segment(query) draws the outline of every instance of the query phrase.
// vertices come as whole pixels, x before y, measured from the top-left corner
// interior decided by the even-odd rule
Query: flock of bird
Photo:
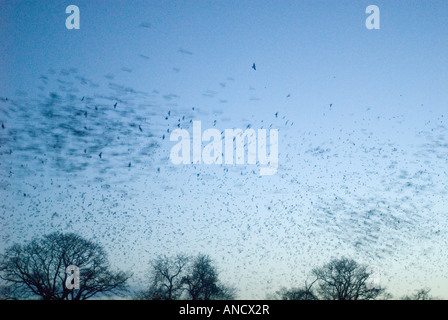
[[[300,284],[312,265],[324,264],[330,257],[348,255],[383,268],[386,284],[400,273],[403,262],[410,271],[407,276],[423,273],[423,281],[446,271],[447,225],[446,208],[447,192],[448,126],[446,114],[431,115],[420,127],[408,129],[406,113],[388,117],[375,113],[375,107],[362,107],[359,112],[347,114],[341,112],[331,103],[323,103],[320,122],[302,126],[284,110],[272,110],[269,118],[236,119],[224,109],[212,111],[201,105],[183,105],[180,94],[153,89],[149,92],[138,91],[119,83],[119,75],[105,74],[106,86],[85,77],[78,69],[50,70],[40,77],[36,98],[19,91],[15,97],[2,97],[0,101],[0,130],[1,248],[56,230],[73,231],[104,243],[114,263],[143,277],[150,259],[159,254],[192,253],[205,252],[217,260],[223,280],[236,285],[242,298],[262,297],[282,285]],[[257,166],[200,165],[176,166],[169,161],[170,133],[177,128],[191,129],[193,119],[209,119],[209,127],[279,128],[279,169],[276,176],[260,178]],[[202,93],[203,99],[214,98],[217,105],[227,101],[217,97],[218,91],[210,89]],[[223,90],[231,90],[229,83],[238,83],[238,78],[229,77],[218,85]],[[180,48],[179,55],[194,56],[193,52]],[[246,72],[261,72],[254,63]],[[140,28],[151,29],[150,23],[141,23]],[[390,128],[394,128],[397,138],[390,136]],[[353,127],[342,126],[348,118]],[[147,54],[139,54],[143,60],[151,59]],[[133,72],[127,68],[122,68],[121,72]]]

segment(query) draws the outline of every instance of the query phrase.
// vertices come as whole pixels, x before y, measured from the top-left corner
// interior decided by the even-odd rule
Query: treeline
[[[91,298],[126,298],[142,300],[232,300],[238,298],[236,289],[222,282],[215,262],[207,255],[188,256],[184,255],[168,256],[160,256],[149,263],[147,289],[131,294],[128,283],[133,273],[112,269],[105,250],[102,246],[73,233],[64,233],[56,232],[33,240],[25,244],[15,244],[6,249],[0,257],[0,300],[21,299],[64,300],[85,300]],[[374,271],[350,258],[335,259],[324,265],[313,269],[309,280],[299,286],[283,288],[272,294],[267,294],[266,299],[299,300],[365,300],[394,299],[379,283]],[[423,288],[410,295],[403,296],[395,299],[415,300],[426,300],[439,299],[430,295],[430,289]],[[66,272],[75,265],[78,271]]]

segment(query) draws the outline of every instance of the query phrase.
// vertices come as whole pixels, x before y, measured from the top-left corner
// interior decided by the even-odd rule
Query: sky
[[[434,295],[448,298],[447,254],[448,64],[447,1],[56,1],[0,1],[0,120],[5,128],[0,129],[0,249],[54,231],[76,232],[104,244],[114,265],[134,272],[134,287],[144,286],[149,261],[159,254],[206,253],[216,260],[223,281],[235,286],[241,299],[263,298],[284,286],[293,287],[302,284],[314,266],[322,265],[335,257],[347,256],[379,269],[382,283],[397,297],[422,287],[430,287]],[[192,121],[202,121],[202,129],[277,129],[279,133],[279,171],[273,176],[259,176],[257,165],[174,165],[168,156],[174,144],[168,137],[177,128],[192,131]],[[74,4],[80,9],[80,29],[67,30],[65,8]],[[380,30],[368,30],[365,24],[369,4],[380,8]]]

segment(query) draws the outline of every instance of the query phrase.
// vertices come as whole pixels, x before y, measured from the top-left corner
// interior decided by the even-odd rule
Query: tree
[[[369,282],[373,274],[368,271],[368,267],[357,263],[356,261],[346,258],[334,259],[327,264],[320,268],[315,268],[311,273],[316,277],[317,291],[321,299],[330,300],[371,300],[375,299],[385,292],[383,288],[371,286]]]
[[[182,286],[183,282],[184,270],[189,260],[185,255],[178,255],[172,258],[165,256],[160,256],[152,262],[151,269],[151,284],[149,289],[138,296],[139,299],[150,300],[176,300],[180,298],[183,290]]]
[[[9,284],[16,295],[20,298],[38,297],[44,300],[84,300],[97,295],[105,295],[120,294],[126,291],[126,284],[131,274],[120,271],[112,271],[106,253],[102,247],[73,233],[65,234],[57,232],[38,238],[34,238],[30,243],[23,245],[15,244],[8,248],[0,258],[0,278]],[[67,277],[66,268],[71,265],[77,266],[79,270],[79,289],[67,289],[66,284]]]
[[[428,288],[422,288],[418,290],[413,294],[411,296],[407,295],[401,298],[403,300],[438,300],[438,298],[436,297],[431,296],[430,293],[431,290]]]
[[[182,281],[184,285],[187,296],[187,299],[196,300],[211,300],[234,299],[235,295],[234,289],[223,285],[219,282],[217,269],[209,256],[200,254],[195,258],[190,266],[188,274],[184,276]]]
[[[312,289],[312,287],[313,283],[310,285],[305,284],[305,286],[297,288],[290,288],[292,289],[283,288],[279,291],[277,292],[277,296],[279,296],[281,300],[318,300],[318,296],[317,295]]]

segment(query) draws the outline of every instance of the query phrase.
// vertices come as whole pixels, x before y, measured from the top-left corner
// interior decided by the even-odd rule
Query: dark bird
[[[139,125],[139,129],[141,133],[143,131],[141,127],[141,125]]]
[[[150,28],[151,26],[151,24],[146,22],[142,22],[138,27],[143,28]]]
[[[252,67],[255,71],[256,70],[256,66],[254,62],[253,64]]]
[[[99,153],[99,158],[102,158],[102,152]]]
[[[331,108],[333,104],[330,104],[330,108]]]
[[[131,167],[131,162],[129,162],[128,167]]]
[[[81,100],[82,102],[84,99],[84,95]]]
[[[288,94],[287,97],[288,99],[290,96],[290,94]]]
[[[187,50],[185,50],[181,48],[179,48],[178,52],[185,54],[192,55],[193,55],[193,53]]]
[[[3,122],[2,123],[2,129],[5,129],[5,126]]]
[[[114,110],[117,106],[117,101],[114,105]]]
[[[278,112],[276,112],[275,115],[276,119],[278,116]]]

